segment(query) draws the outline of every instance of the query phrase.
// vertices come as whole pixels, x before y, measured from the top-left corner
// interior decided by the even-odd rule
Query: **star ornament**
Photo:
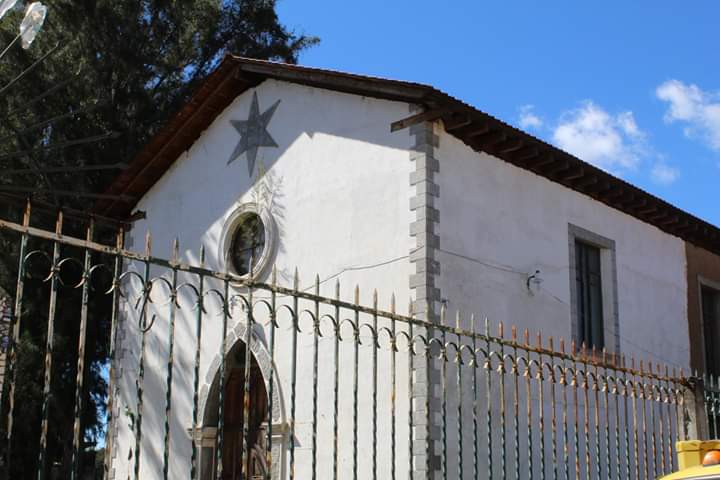
[[[267,127],[281,100],[278,100],[261,115],[256,91],[254,92],[249,114],[248,120],[231,120],[230,122],[241,136],[241,138],[231,155],[227,163],[228,165],[245,153],[247,157],[249,176],[252,176],[256,160],[259,147],[279,147],[267,130]]]

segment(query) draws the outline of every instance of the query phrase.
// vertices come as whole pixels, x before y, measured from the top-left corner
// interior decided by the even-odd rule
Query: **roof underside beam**
[[[435,109],[430,109],[391,123],[390,130],[391,132],[395,132],[417,124],[436,120],[442,117],[448,111]]]

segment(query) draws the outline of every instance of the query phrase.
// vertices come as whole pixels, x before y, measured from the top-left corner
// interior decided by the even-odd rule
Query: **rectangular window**
[[[705,361],[706,373],[717,376],[720,375],[720,291],[711,288],[706,286],[702,286],[701,291],[704,342],[705,344]]]
[[[578,324],[577,339],[580,346],[584,344],[586,348],[590,349],[594,347],[600,350],[604,347],[604,330],[601,252],[600,248],[581,241],[575,241],[576,300],[576,307]]]
[[[620,355],[620,335],[616,254],[616,244],[614,240],[572,224],[568,224],[568,232],[570,304],[570,324],[571,336],[579,349],[583,344],[588,349],[606,350],[609,354]]]

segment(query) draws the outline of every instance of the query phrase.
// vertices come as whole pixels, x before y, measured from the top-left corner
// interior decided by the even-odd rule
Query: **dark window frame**
[[[603,291],[601,257],[601,248],[576,238],[575,244],[576,262],[576,278],[578,330],[577,339],[580,346],[592,349],[602,350],[605,346],[603,302]]]
[[[716,283],[700,278],[699,281],[699,296],[701,319],[702,337],[703,361],[705,373],[720,377],[720,285]],[[713,318],[708,319],[708,311]],[[707,348],[712,345],[711,349]],[[708,337],[714,337],[714,339]]]
[[[616,355],[620,354],[620,340],[618,290],[616,256],[616,246],[615,241],[585,229],[572,224],[568,224],[568,239],[569,263],[571,336],[579,349],[582,343],[579,306],[580,294],[577,279],[577,242],[600,249],[601,286],[603,345],[607,352]],[[592,349],[592,344],[587,347]]]

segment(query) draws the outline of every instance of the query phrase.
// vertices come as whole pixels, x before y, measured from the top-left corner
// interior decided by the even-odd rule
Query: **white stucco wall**
[[[488,317],[494,326],[503,321],[506,327],[516,325],[521,333],[523,329],[570,341],[571,327],[568,225],[573,225],[615,241],[616,254],[620,353],[646,361],[667,363],[670,367],[689,367],[689,350],[686,307],[686,264],[682,240],[574,191],[486,154],[478,154],[451,135],[441,131],[436,155],[441,165],[439,175],[440,247],[438,255],[442,268],[438,284],[451,312],[475,313],[478,318]],[[527,276],[539,269],[543,282],[537,295],[529,294],[526,284]],[[614,340],[606,335],[607,344]]]
[[[439,188],[437,233],[440,241],[435,255],[442,267],[436,281],[451,320],[459,310],[467,328],[469,315],[474,313],[480,330],[486,316],[490,322],[492,335],[498,335],[498,323],[503,322],[506,339],[516,325],[519,342],[523,343],[523,330],[528,329],[533,346],[539,332],[546,348],[552,336],[556,350],[562,337],[569,352],[572,331],[569,224],[614,241],[615,245],[620,354],[643,361],[689,370],[689,345],[686,308],[686,265],[683,241],[638,220],[551,181],[486,154],[478,154],[436,125],[439,141],[434,154],[441,164],[436,179]],[[527,378],[521,375],[519,392],[512,387],[518,378],[511,373],[510,362],[506,361],[505,416],[503,421],[496,359],[493,360],[493,392],[488,396],[484,382],[488,373],[482,368],[476,372],[482,385],[477,400],[468,392],[472,369],[465,367],[465,391],[460,395],[454,381],[457,369],[452,362],[448,365],[448,384],[441,396],[448,403],[445,419],[448,467],[451,475],[458,471],[458,458],[462,458],[465,478],[472,478],[472,407],[477,406],[482,417],[478,423],[479,472],[487,471],[487,421],[491,423],[494,478],[502,478],[500,468],[504,462],[509,473],[517,468],[521,478],[528,478],[528,456],[532,455],[534,474],[539,473],[544,447],[546,476],[550,477],[556,467],[562,474],[564,453],[568,455],[568,468],[574,472],[574,456],[584,457],[583,442],[577,450],[570,440],[564,450],[562,443],[555,443],[558,466],[551,461],[554,438],[549,428],[552,414],[561,420],[564,411],[590,416],[590,452],[600,451],[599,445],[615,444],[613,438],[603,438],[606,417],[610,433],[615,426],[616,410],[612,394],[606,411],[602,400],[585,399],[582,383],[568,389],[570,397],[563,401],[563,387],[558,384],[553,398],[548,371],[538,384],[531,374],[532,425],[527,418]],[[605,450],[599,458],[601,470],[626,466],[628,451],[620,444],[618,459],[605,460]],[[531,294],[527,287],[527,277],[539,269],[543,284]],[[594,457],[578,461],[581,476],[598,468]],[[558,439],[566,431],[571,439],[583,426],[558,426]],[[611,351],[616,350],[612,325],[606,325],[605,340]],[[507,447],[502,451],[499,442],[503,422],[507,431]],[[593,415],[600,415],[600,440],[595,440]],[[540,410],[546,415],[544,435],[537,424]],[[654,415],[665,405],[650,403],[646,409]],[[464,452],[458,456],[459,430],[464,440]],[[640,455],[652,450],[646,437]],[[456,410],[459,397],[464,409],[460,419]],[[539,385],[544,383],[544,398],[539,396]],[[516,454],[514,440],[516,428],[519,440]],[[491,416],[483,414],[489,402]],[[572,401],[574,387],[579,398]],[[623,416],[631,431],[631,420]],[[504,352],[513,355],[512,347]]]
[[[378,288],[381,308],[389,309],[390,294],[395,292],[401,313],[412,294],[409,279],[415,271],[407,256],[416,246],[409,227],[416,218],[409,205],[414,189],[408,182],[414,167],[409,150],[413,141],[407,131],[389,133],[389,123],[407,116],[409,106],[268,80],[256,88],[261,113],[280,98],[281,102],[268,128],[280,148],[260,148],[256,168],[265,171],[259,180],[248,177],[245,155],[228,166],[226,162],[240,137],[228,121],[247,118],[253,91],[240,95],[136,206],[147,213],[147,219],[136,223],[127,238],[133,249],[142,250],[146,230],[152,231],[153,255],[170,257],[172,240],[179,237],[182,261],[197,263],[200,244],[206,247],[208,268],[224,270],[220,244],[228,218],[238,205],[256,201],[270,211],[278,227],[274,258],[280,283],[290,287],[294,268],[299,268],[301,289],[310,290],[316,273],[322,281],[321,294],[333,297],[335,279],[340,279],[342,299],[350,300],[356,283],[361,286],[361,304],[371,305],[372,290]],[[474,151],[438,128],[439,142],[434,155],[441,164],[435,179],[439,189],[439,221],[434,228],[441,241],[435,252],[441,268],[436,283],[453,319],[456,311],[503,323],[549,336],[571,338],[568,227],[569,223],[615,241],[616,255],[620,350],[625,355],[680,367],[689,365],[684,245],[681,240],[546,179]],[[158,318],[147,338],[142,478],[156,478],[162,468],[168,311],[159,297],[150,309]],[[186,291],[177,315],[170,476],[177,479],[189,469],[190,445],[186,431],[191,426],[195,314]],[[296,478],[308,478],[311,461],[311,423],[312,335],[301,334],[298,345],[298,402],[296,418]],[[329,478],[332,461],[333,336],[319,340],[319,478]],[[352,427],[353,353],[348,331],[340,355],[340,478],[350,475],[353,463]],[[370,474],[371,431],[372,347],[360,346],[358,430],[359,476]],[[379,478],[389,478],[390,424],[389,355],[386,348],[378,354],[378,450]],[[395,422],[397,479],[408,474],[408,366],[406,354],[398,354]],[[124,327],[120,412],[134,409],[139,338],[135,314],[128,307]],[[285,420],[289,411],[291,356],[289,318],[282,319],[275,354],[275,366]],[[217,306],[209,306],[204,325],[201,364],[201,387],[212,379],[211,365],[220,349],[220,321]],[[125,478],[133,465],[125,452],[134,446],[133,436],[121,415],[114,478]],[[544,283],[535,295],[528,294],[526,277],[539,269]],[[241,325],[245,317],[239,309],[234,311],[228,330]],[[267,326],[257,338],[267,347]],[[282,461],[287,472],[287,452]]]
[[[168,259],[174,237],[180,238],[181,260],[197,264],[200,244],[206,247],[208,268],[225,270],[218,243],[227,219],[237,205],[257,200],[271,211],[278,228],[274,259],[280,284],[291,287],[294,268],[300,271],[300,288],[310,290],[316,273],[322,279],[321,294],[334,297],[335,281],[340,280],[342,298],[351,302],[354,285],[360,285],[362,304],[371,305],[372,289],[378,289],[380,308],[389,309],[390,295],[395,292],[404,311],[409,295],[411,237],[407,228],[411,220],[408,178],[412,166],[408,156],[409,133],[390,134],[389,123],[408,115],[407,105],[267,80],[255,89],[262,113],[278,99],[282,100],[267,129],[280,148],[260,148],[255,171],[261,164],[266,172],[254,187],[255,178],[249,178],[245,155],[227,166],[227,160],[241,137],[228,121],[247,119],[253,91],[240,95],[140,201],[136,208],[147,212],[147,219],[136,223],[127,238],[133,249],[142,251],[146,230],[152,231],[153,254]],[[150,309],[159,316],[147,339],[142,478],[156,478],[162,468],[168,308],[157,302]],[[191,425],[195,314],[186,292],[182,299],[176,327],[175,377],[173,385],[172,446],[170,478],[181,478],[189,469],[190,445],[186,431]],[[304,479],[309,467],[311,422],[312,335],[302,334],[298,346],[297,476]],[[320,340],[320,375],[323,379],[319,390],[320,478],[328,478],[332,451],[327,448],[331,433],[333,341],[331,336]],[[341,472],[348,473],[352,459],[351,429],[352,351],[341,348],[342,375],[341,382]],[[126,406],[135,410],[134,382],[140,343],[133,312],[125,324],[121,413]],[[277,340],[275,365],[286,419],[289,406],[290,339],[289,318],[283,318]],[[368,452],[370,435],[369,421],[371,347],[360,348],[360,448]],[[208,368],[219,351],[221,319],[211,305],[204,324],[200,382],[205,385]],[[123,415],[120,419],[118,456],[115,460],[116,478],[126,478],[133,462],[126,462],[127,449],[135,444]],[[380,372],[379,413],[390,419],[388,370]],[[398,398],[406,397],[407,378],[399,374]],[[230,321],[230,331],[246,317],[238,308]],[[406,402],[396,421],[406,428],[408,407]],[[379,421],[379,436],[388,437],[389,421]],[[387,351],[379,353],[381,365],[389,362]],[[387,466],[388,448],[378,454]],[[407,372],[407,365],[399,358],[398,370]],[[367,473],[370,464],[363,460],[360,470]]]

